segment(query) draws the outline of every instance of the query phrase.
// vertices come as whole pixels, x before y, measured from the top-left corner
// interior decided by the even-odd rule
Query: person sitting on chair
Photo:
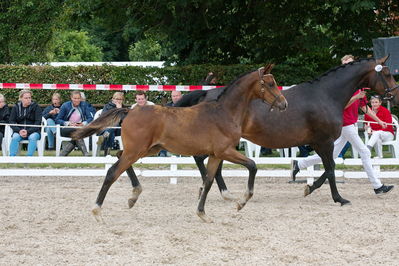
[[[108,128],[101,133],[98,139],[97,146],[98,144],[97,153],[97,157],[99,154],[101,149],[105,150],[104,151],[104,156],[106,156],[110,153],[110,149],[112,148],[115,138],[115,136],[120,136],[122,130],[113,128]],[[109,111],[110,110],[117,108],[123,108],[124,94],[123,92],[114,92],[112,100],[105,105],[101,114],[102,115]],[[114,126],[120,126],[120,124],[118,124]]]
[[[131,106],[131,110],[132,109],[136,106],[154,105],[154,103],[150,101],[148,101],[148,98],[145,92],[143,91],[138,91],[135,96],[136,103]]]
[[[40,127],[29,127],[25,125],[36,125],[40,126],[42,119],[42,111],[40,107],[37,103],[32,101],[32,92],[29,90],[21,90],[19,94],[19,99],[20,101],[15,104],[11,111],[9,122],[11,124],[20,124],[17,126],[11,126],[13,132],[11,141],[10,146],[10,156],[16,156],[19,149],[19,145],[20,141],[25,140],[29,140],[28,145],[27,156],[33,156],[34,153],[37,147],[37,142],[40,138]]]
[[[368,123],[371,125],[365,125],[367,133],[370,129],[371,136],[366,145],[371,151],[374,146],[378,157],[383,158],[382,146],[382,142],[389,141],[393,140],[394,136],[394,131],[392,125],[388,125],[384,128],[378,124],[374,123]],[[381,107],[382,101],[380,95],[376,95],[371,97],[370,101],[372,106],[372,109],[377,116],[377,117],[388,124],[392,124],[392,115],[388,109],[382,106]],[[365,114],[364,121],[370,121],[375,122],[369,115]]]
[[[6,100],[4,96],[1,93],[0,95],[0,123],[9,123],[9,119],[10,111],[8,105],[6,104]],[[4,135],[5,127],[4,125],[0,125],[0,148],[2,143]],[[4,154],[4,151],[3,152]]]
[[[46,127],[46,131],[48,140],[48,149],[50,150],[54,149],[55,137],[54,137],[56,132],[55,123],[57,117],[60,110],[61,104],[61,95],[58,93],[54,93],[51,100],[52,104],[46,107],[43,111],[42,115],[45,120],[46,118],[47,124],[49,126],[53,126],[53,127]]]
[[[79,127],[86,125],[93,120],[93,116],[89,106],[82,101],[81,95],[79,91],[72,91],[70,95],[71,101],[66,102],[61,106],[60,111],[56,119],[56,123],[62,126]],[[72,140],[66,143],[63,147],[60,154],[62,156],[66,156],[77,146],[82,152],[85,157],[89,155],[83,139],[75,140],[77,141]],[[65,137],[69,137],[77,128],[61,128],[61,136]]]

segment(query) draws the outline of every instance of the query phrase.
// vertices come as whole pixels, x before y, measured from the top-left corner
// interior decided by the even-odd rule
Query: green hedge
[[[227,66],[217,65],[207,65],[175,66],[162,68],[152,67],[119,67],[106,65],[100,66],[55,67],[49,66],[12,66],[0,65],[0,83],[37,83],[92,84],[126,84],[151,85],[155,84],[186,85],[200,85],[202,81],[210,70],[218,76],[218,84],[222,85],[226,85],[240,75],[260,67],[262,65],[231,65]],[[292,63],[283,64],[275,66],[273,73],[279,85],[290,85],[311,79],[319,74],[315,72],[316,66],[308,66]],[[86,91],[87,100],[94,104],[103,104],[109,101],[113,93],[112,91]],[[38,90],[34,92],[34,100],[41,104],[49,104],[53,90]],[[169,93],[165,92],[149,92],[149,100],[157,103],[161,103],[163,98],[169,99]],[[18,97],[18,90],[12,89],[3,89],[2,93],[6,96],[8,103],[13,103],[17,101]],[[134,103],[134,92],[130,92],[126,94],[126,104],[130,104]],[[69,91],[61,91],[64,101],[69,100]]]

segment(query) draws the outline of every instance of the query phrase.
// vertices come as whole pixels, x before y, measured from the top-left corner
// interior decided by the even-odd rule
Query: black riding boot
[[[77,146],[82,152],[84,156],[89,156],[89,154],[86,147],[84,142],[83,139],[79,139],[81,140],[76,140],[76,144]]]
[[[60,156],[67,156],[75,147],[75,141],[70,141],[72,142],[67,142],[65,143],[64,141],[64,144],[60,153]]]

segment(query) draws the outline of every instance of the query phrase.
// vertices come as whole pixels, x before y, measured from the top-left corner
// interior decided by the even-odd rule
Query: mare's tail
[[[118,109],[113,109],[100,116],[99,118],[93,121],[87,125],[79,129],[72,133],[72,138],[76,140],[77,139],[82,139],[86,137],[90,136],[96,133],[100,133],[101,132],[108,127],[112,126],[117,125],[119,124],[121,120],[123,120],[128,113],[130,109],[126,108],[116,108]]]

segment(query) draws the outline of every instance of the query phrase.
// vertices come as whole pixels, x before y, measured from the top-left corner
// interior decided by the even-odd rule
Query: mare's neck
[[[232,117],[235,122],[242,124],[243,119],[248,109],[250,103],[253,99],[258,98],[255,93],[253,89],[258,89],[259,78],[248,75],[254,75],[258,74],[253,72],[247,75],[246,75],[238,80],[228,88],[226,90],[219,100],[219,102],[222,106]]]
[[[367,61],[362,63],[358,63],[351,65],[345,66],[345,68],[337,70],[335,75],[331,75],[330,77],[326,77],[325,81],[331,84],[325,85],[329,90],[328,94],[331,101],[333,101],[342,106],[342,110],[349,101],[357,89],[362,87],[366,85],[365,80],[366,74],[371,70]]]

